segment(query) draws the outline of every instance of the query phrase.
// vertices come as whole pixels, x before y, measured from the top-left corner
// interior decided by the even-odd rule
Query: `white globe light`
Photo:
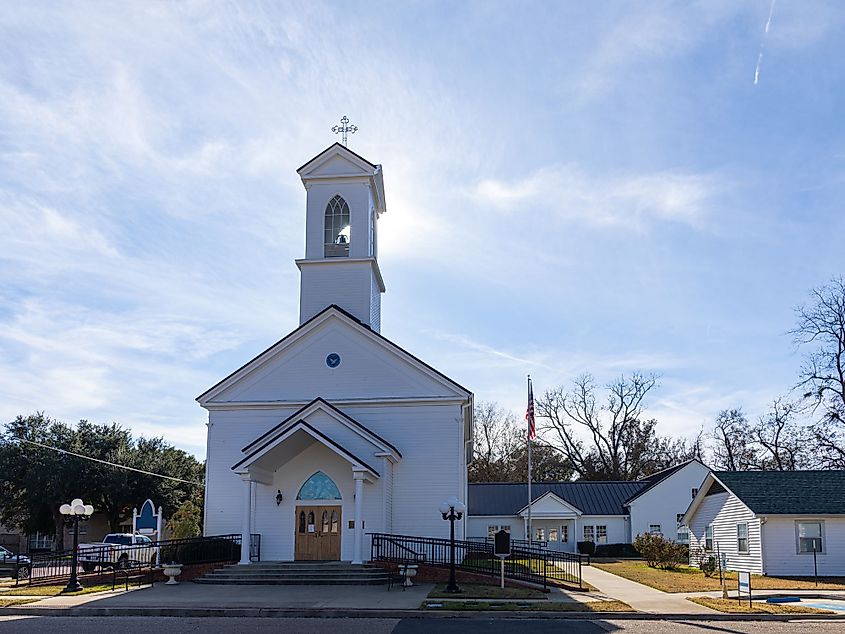
[[[445,501],[440,504],[439,509],[439,510],[442,514],[446,514],[450,512],[450,506],[448,502],[449,501]]]
[[[455,507],[455,511],[462,514],[466,512],[466,505],[462,502],[458,501],[457,505]]]
[[[79,506],[84,504],[81,498],[76,498],[72,500],[71,505],[73,507]]]
[[[460,503],[457,497],[453,495],[453,496],[448,497],[447,502],[451,508],[456,508],[459,503],[460,505]]]
[[[60,513],[64,515],[68,515],[72,514],[72,510],[70,505],[68,504],[62,504],[60,507]]]
[[[84,511],[85,515],[92,515],[94,511],[94,507],[93,506],[89,504],[84,506]]]
[[[78,504],[73,506],[73,514],[76,515],[84,515],[85,513],[85,506],[81,504]]]

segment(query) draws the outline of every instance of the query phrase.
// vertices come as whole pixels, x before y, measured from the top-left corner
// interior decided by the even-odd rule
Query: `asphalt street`
[[[534,634],[558,633],[575,634],[598,634],[608,632],[640,634],[770,634],[792,633],[815,634],[842,633],[844,622],[804,621],[797,620],[789,623],[767,622],[626,620],[585,621],[566,619],[428,619],[424,618],[394,619],[366,619],[332,618],[319,619],[255,618],[94,617],[14,617],[0,617],[0,631],[4,634],[63,634],[81,632],[89,634],[148,634],[153,631],[171,634],[213,634],[227,632],[317,634],[389,634],[413,634],[432,633],[455,634],[496,633],[508,634],[523,632]]]

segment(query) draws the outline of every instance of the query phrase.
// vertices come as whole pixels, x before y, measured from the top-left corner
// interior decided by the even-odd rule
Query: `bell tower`
[[[300,325],[332,304],[336,304],[376,331],[380,330],[380,296],[385,290],[377,259],[377,220],[385,211],[382,166],[373,164],[337,142],[297,170],[306,191],[306,240],[305,257],[295,261],[301,273],[300,302]]]

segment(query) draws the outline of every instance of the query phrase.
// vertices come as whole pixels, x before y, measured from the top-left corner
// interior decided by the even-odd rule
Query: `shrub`
[[[595,556],[600,557],[639,558],[641,555],[632,544],[626,543],[617,543],[613,544],[604,544],[596,545],[595,550]]]
[[[698,566],[707,578],[712,577],[715,573],[717,569],[717,565],[716,558],[712,555],[703,550],[699,552]]]
[[[646,562],[649,567],[671,570],[676,568],[680,565],[688,562],[689,555],[687,546],[666,539],[661,535],[646,533],[637,536],[634,542],[634,546]]]
[[[577,546],[578,552],[585,555],[592,556],[596,553],[596,544],[592,541],[578,541]]]

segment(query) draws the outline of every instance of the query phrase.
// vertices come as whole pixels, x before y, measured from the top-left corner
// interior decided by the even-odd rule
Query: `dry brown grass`
[[[633,581],[667,592],[691,592],[721,590],[718,574],[708,579],[698,568],[683,566],[675,570],[664,570],[649,568],[644,562],[636,560],[602,563],[592,563],[594,567],[607,571]],[[752,575],[751,585],[753,590],[797,590],[801,589],[814,590],[845,590],[845,577],[820,577],[818,587],[811,578],[787,578]],[[735,572],[725,572],[724,576],[729,590],[735,590],[737,585],[737,576]]]
[[[705,597],[688,598],[688,600],[695,603],[721,612],[735,614],[808,614],[812,613],[819,614],[834,614],[834,612],[800,605],[778,604],[772,604],[756,602],[750,608],[747,601],[740,603],[736,600],[732,599],[711,598]]]

